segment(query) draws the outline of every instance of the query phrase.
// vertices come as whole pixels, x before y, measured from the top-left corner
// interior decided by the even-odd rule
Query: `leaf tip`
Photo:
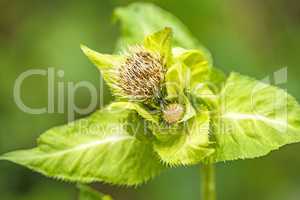
[[[80,44],[80,48],[86,56],[87,55],[88,55],[91,50],[92,49],[89,49],[86,45],[82,44]]]

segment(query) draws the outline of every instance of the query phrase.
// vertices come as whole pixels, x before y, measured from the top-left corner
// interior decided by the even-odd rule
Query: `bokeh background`
[[[23,72],[29,69],[45,69],[49,67],[64,70],[65,76],[56,81],[66,82],[71,81],[77,82],[82,80],[89,81],[105,94],[105,98],[99,100],[99,107],[112,99],[106,87],[102,88],[99,83],[99,73],[80,51],[79,44],[84,43],[102,52],[112,52],[119,33],[118,25],[112,23],[112,11],[116,6],[125,5],[134,1],[100,0],[73,1],[49,0],[0,0],[0,153],[20,148],[29,148],[35,145],[35,139],[41,133],[52,126],[66,123],[68,115],[60,113],[36,115],[30,115],[19,110],[13,99],[13,88],[15,79]],[[151,1],[171,12],[182,20],[199,40],[212,52],[215,64],[226,72],[235,71],[261,79],[284,67],[288,67],[288,84],[281,85],[300,100],[300,2],[296,0],[229,0],[225,1],[213,0],[188,0],[180,1],[168,0],[160,1]],[[287,146],[260,159],[221,163],[217,165],[217,182],[219,199],[224,200],[242,199],[247,200],[300,200],[300,143]],[[162,175],[146,184],[135,189],[123,187],[113,187],[103,184],[96,184],[95,187],[104,192],[109,193],[117,200],[194,200],[199,199],[200,178],[198,166],[187,168],[179,168],[166,171]],[[17,165],[2,161],[0,165],[0,199],[7,200],[75,200],[78,195],[74,185],[49,179]],[[22,87],[22,97],[27,105],[38,107],[47,105],[47,81],[45,77],[36,76],[26,80]],[[76,104],[84,108],[90,101],[89,93],[83,89],[76,93]]]

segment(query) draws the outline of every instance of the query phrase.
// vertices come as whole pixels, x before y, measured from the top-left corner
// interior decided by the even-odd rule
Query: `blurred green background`
[[[51,114],[33,115],[22,112],[16,105],[13,99],[13,90],[14,82],[21,73],[29,69],[45,69],[49,67],[64,70],[64,77],[57,80],[66,83],[70,81],[78,82],[82,80],[89,81],[105,94],[105,98],[99,100],[99,106],[110,101],[111,97],[106,87],[102,88],[99,83],[99,73],[80,51],[79,44],[83,43],[102,52],[112,52],[119,33],[118,26],[112,24],[112,11],[116,6],[125,5],[134,1],[100,0],[72,1],[47,0],[0,0],[0,128],[0,153],[20,148],[29,148],[34,146],[36,137],[51,126],[67,123],[67,114]],[[229,0],[225,1],[213,0],[186,0],[182,1],[168,0],[160,1],[151,1],[171,12],[182,20],[199,40],[212,52],[215,64],[226,72],[235,71],[261,79],[284,67],[288,67],[288,84],[281,85],[300,100],[299,78],[300,72],[300,1],[292,0]],[[240,199],[249,200],[300,200],[300,160],[299,156],[300,144],[294,144],[283,148],[259,159],[221,163],[217,165],[217,182],[219,199],[224,200]],[[199,199],[200,178],[198,166],[187,168],[178,168],[167,171],[157,178],[135,189],[123,187],[114,187],[103,184],[96,184],[95,187],[104,192],[109,193],[118,200],[194,200]],[[53,180],[11,163],[0,162],[0,200],[75,200],[77,196],[76,188],[71,184]],[[22,98],[27,105],[38,107],[47,105],[47,81],[45,77],[37,76],[27,79],[22,86]],[[81,107],[88,105],[90,100],[89,93],[83,89],[76,93],[76,104]]]

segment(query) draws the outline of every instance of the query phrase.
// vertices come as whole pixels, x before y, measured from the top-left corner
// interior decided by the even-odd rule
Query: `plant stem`
[[[203,164],[201,168],[202,178],[201,186],[202,196],[201,200],[216,200],[216,193],[215,174],[215,168],[213,164]]]

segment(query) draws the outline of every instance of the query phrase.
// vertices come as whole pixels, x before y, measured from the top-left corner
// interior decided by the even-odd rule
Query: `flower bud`
[[[171,124],[177,122],[182,118],[184,113],[184,109],[182,105],[176,103],[172,103],[172,104],[167,105],[165,109],[163,111],[163,118],[167,123]]]

